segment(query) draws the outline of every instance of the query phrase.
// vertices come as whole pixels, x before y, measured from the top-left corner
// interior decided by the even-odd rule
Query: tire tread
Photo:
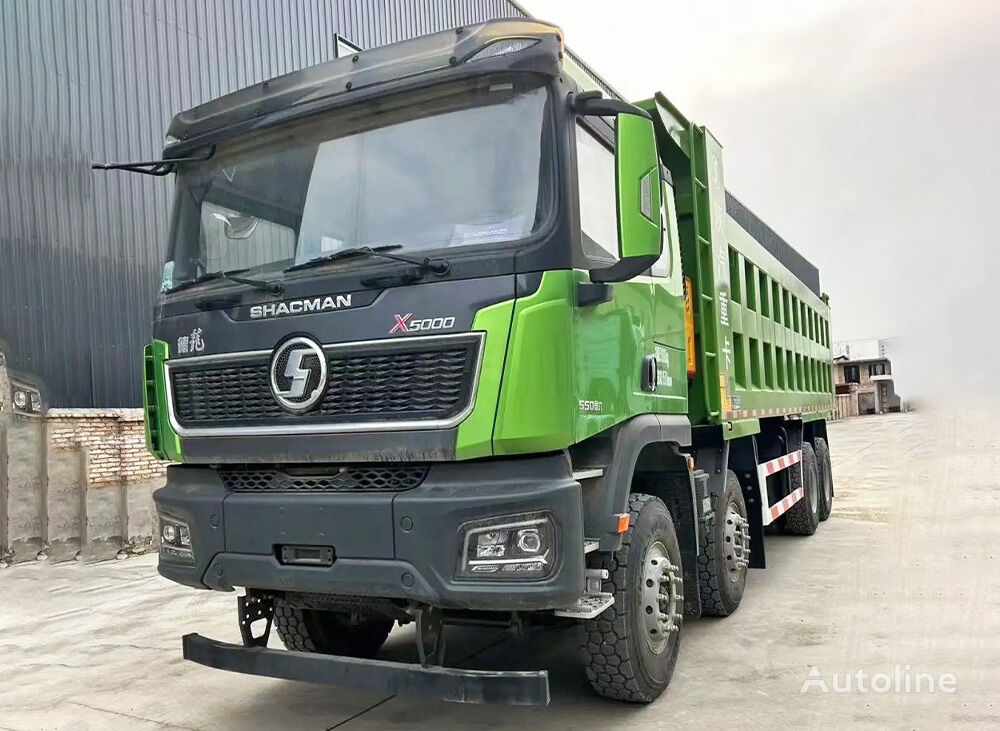
[[[809,464],[816,468],[816,458],[812,446],[807,442],[803,442],[801,447],[802,453],[799,469],[793,469],[789,476],[789,493],[801,487],[803,488],[803,497],[781,516],[781,526],[786,533],[807,536],[815,533],[818,521],[813,522],[812,509],[808,497],[808,492],[805,488],[805,473]],[[820,489],[817,485],[817,497]]]
[[[698,557],[698,582],[703,616],[714,616],[725,617],[733,613],[740,605],[731,606],[724,600],[719,579],[726,578],[720,574],[725,570],[718,562],[716,534],[716,520],[721,519],[720,510],[726,507],[725,493],[716,502],[712,518],[704,527],[702,533],[701,550]],[[735,481],[738,490],[741,490],[738,479],[732,470],[727,470],[727,493],[730,481]]]
[[[831,513],[834,493],[832,469],[829,447],[825,439],[818,436],[814,441],[814,450],[816,455],[817,467],[821,481],[819,496],[820,494],[819,516],[820,522],[828,519]],[[830,501],[826,501],[825,490],[823,484],[824,480],[829,480],[830,486]]]
[[[628,590],[628,567],[627,558],[634,532],[630,529],[623,538],[623,545],[618,551],[601,557],[600,566],[609,572],[609,577],[605,582],[605,590],[610,589],[615,598],[615,603],[596,618],[584,621],[584,636],[582,647],[586,656],[585,672],[592,686],[599,695],[612,699],[629,702],[648,703],[658,697],[642,687],[638,676],[637,659],[632,657],[627,626],[628,622],[625,594]],[[628,506],[631,526],[635,526],[640,512],[650,503],[661,502],[656,496],[634,492],[629,498]]]

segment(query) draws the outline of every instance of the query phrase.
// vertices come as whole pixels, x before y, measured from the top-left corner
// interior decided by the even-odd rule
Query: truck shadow
[[[410,728],[523,728],[527,723],[533,728],[564,728],[571,724],[578,726],[625,722],[645,707],[618,703],[597,697],[590,687],[583,669],[583,659],[579,646],[579,627],[536,629],[516,638],[501,630],[458,627],[447,628],[446,665],[487,670],[548,670],[551,702],[548,707],[522,707],[449,703],[438,700],[364,693],[325,686],[282,681],[270,682],[240,705],[240,718],[259,718],[266,727],[267,719],[279,716],[287,723],[290,702],[307,713],[296,725],[283,727],[308,729],[341,727],[355,729],[403,726]],[[379,655],[380,659],[404,662],[417,662],[412,625],[395,630]]]

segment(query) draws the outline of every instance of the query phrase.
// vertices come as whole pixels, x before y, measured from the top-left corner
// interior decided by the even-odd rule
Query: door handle
[[[642,381],[641,386],[643,391],[654,392],[657,387],[658,362],[654,355],[648,355],[643,358],[642,365]]]

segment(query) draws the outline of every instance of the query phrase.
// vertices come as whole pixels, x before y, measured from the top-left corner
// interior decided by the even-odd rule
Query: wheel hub
[[[658,655],[665,649],[672,635],[679,631],[682,621],[683,593],[683,579],[680,567],[672,563],[665,547],[660,541],[656,541],[647,549],[642,580],[642,611],[646,633],[646,639],[651,650]]]
[[[727,505],[725,517],[724,538],[725,563],[729,580],[736,583],[749,565],[750,545],[750,539],[749,522],[740,512],[734,501]]]

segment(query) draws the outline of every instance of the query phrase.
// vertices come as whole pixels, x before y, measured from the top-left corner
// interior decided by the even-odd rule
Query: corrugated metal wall
[[[141,348],[149,338],[153,294],[159,285],[168,214],[169,180],[125,173],[90,172],[89,162],[158,158],[166,127],[174,112],[259,81],[333,58],[335,32],[364,48],[485,19],[522,15],[520,7],[502,0],[2,0],[0,8],[0,338],[10,368],[40,380],[52,406],[136,406],[140,401],[139,372]]]

